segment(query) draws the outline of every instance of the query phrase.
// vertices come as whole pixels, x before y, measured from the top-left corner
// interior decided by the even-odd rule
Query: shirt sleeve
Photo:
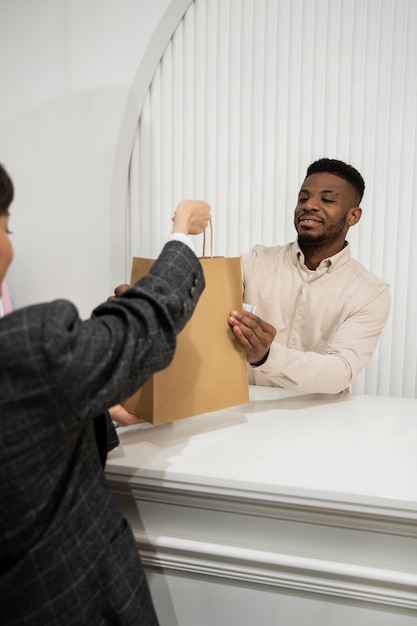
[[[174,232],[176,233],[172,233],[168,239],[168,241],[178,241],[187,245],[194,253],[195,251],[194,245],[192,240],[189,236],[184,233],[178,232]]]
[[[353,313],[341,324],[324,354],[291,349],[275,341],[271,345],[269,357],[265,363],[250,372],[250,382],[256,383],[259,376],[273,385],[304,393],[324,393],[335,394],[346,390],[374,353],[377,343],[390,311],[391,300],[388,286],[382,285],[365,305]]]

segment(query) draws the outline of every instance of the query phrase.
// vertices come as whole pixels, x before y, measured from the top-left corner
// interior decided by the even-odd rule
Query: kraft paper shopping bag
[[[123,403],[124,407],[133,414],[154,424],[160,424],[249,402],[249,391],[246,356],[244,350],[235,340],[227,320],[231,310],[242,310],[242,287],[240,258],[210,257],[201,258],[206,285],[191,319],[178,336],[176,351],[172,362],[167,368],[153,375],[133,396]],[[154,260],[134,257],[132,263],[131,285],[148,272]]]

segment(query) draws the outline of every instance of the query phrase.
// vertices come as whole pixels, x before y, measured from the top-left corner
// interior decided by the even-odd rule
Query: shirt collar
[[[326,268],[330,272],[347,263],[351,258],[350,244],[346,241],[343,249],[336,254],[323,260],[316,269],[318,270],[322,270]],[[298,241],[292,243],[292,257],[295,264],[299,264],[305,268],[305,260],[304,255],[299,246]]]

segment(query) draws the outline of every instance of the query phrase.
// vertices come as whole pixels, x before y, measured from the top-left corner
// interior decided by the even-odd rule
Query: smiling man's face
[[[294,224],[298,234],[298,241],[301,248],[305,246],[322,248],[328,246],[333,250],[338,248],[342,250],[348,228],[359,220],[353,214],[357,205],[355,190],[352,185],[343,178],[334,174],[324,172],[313,174],[306,178],[301,187],[296,208],[294,214]]]

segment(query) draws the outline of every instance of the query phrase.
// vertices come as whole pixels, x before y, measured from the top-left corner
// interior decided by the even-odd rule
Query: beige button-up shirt
[[[277,333],[266,362],[262,366],[249,368],[249,378],[250,384],[282,387],[306,393],[336,393],[346,390],[373,354],[379,337],[388,317],[391,302],[388,284],[376,277],[357,261],[351,258],[349,245],[336,255],[322,261],[314,274],[304,265],[304,256],[296,242],[282,246],[267,247],[257,244],[248,254],[242,255],[244,302],[256,306],[256,314],[276,328]]]

